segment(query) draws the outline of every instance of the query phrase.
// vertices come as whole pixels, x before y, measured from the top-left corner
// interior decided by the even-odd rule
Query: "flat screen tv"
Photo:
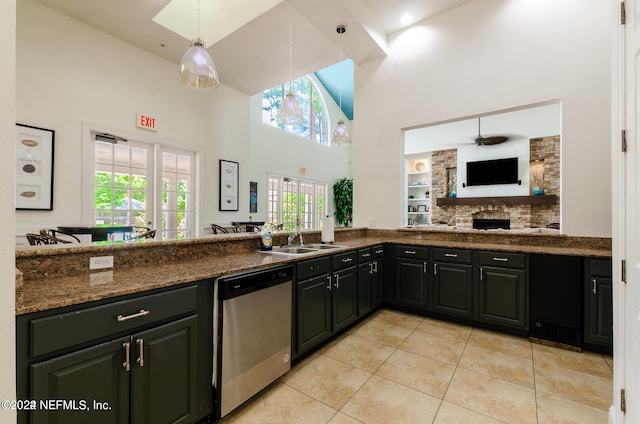
[[[492,185],[497,184],[511,184],[518,183],[518,157],[491,160],[468,162],[466,165],[467,169],[466,186]]]

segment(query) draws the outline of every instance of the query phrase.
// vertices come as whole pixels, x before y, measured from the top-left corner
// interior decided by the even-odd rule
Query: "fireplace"
[[[489,229],[510,229],[510,219],[482,219],[474,218],[472,224],[474,229],[488,230]]]

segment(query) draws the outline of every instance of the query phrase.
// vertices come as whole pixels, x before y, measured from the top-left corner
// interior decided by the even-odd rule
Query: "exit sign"
[[[156,126],[157,122],[156,118],[151,117],[143,114],[137,114],[136,121],[136,126],[140,128],[156,131]]]

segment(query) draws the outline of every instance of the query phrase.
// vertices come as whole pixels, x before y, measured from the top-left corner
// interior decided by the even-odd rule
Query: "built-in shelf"
[[[558,196],[554,195],[542,195],[540,196],[512,196],[490,197],[482,197],[448,198],[450,197],[436,199],[436,204],[439,206],[470,206],[493,205],[554,205],[558,203]]]

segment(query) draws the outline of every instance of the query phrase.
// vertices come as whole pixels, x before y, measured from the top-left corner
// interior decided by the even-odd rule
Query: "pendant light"
[[[292,33],[292,14],[290,14],[289,25],[289,65],[290,77],[289,90],[285,96],[284,96],[277,115],[280,122],[285,125],[299,125],[303,120],[301,108],[296,99],[295,95],[292,90],[293,79],[292,62],[292,42],[293,38]]]
[[[189,87],[199,89],[214,89],[218,87],[219,83],[218,74],[213,61],[206,49],[205,43],[200,38],[200,0],[198,0],[197,38],[191,41],[191,46],[184,55],[180,63],[179,72],[179,77],[181,81]]]
[[[347,128],[341,116],[332,134],[332,145],[347,145],[351,143],[351,138]],[[339,68],[339,76],[340,80],[339,91],[339,114],[342,114],[342,36],[346,31],[346,26],[342,25],[338,25],[336,28],[336,32],[340,35],[340,45]]]

